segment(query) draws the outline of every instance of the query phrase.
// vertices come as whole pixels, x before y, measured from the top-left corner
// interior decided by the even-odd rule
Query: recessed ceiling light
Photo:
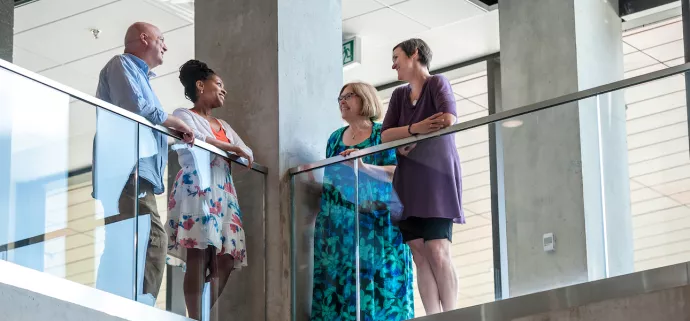
[[[524,122],[518,119],[510,119],[512,120],[507,120],[502,122],[502,126],[506,128],[513,128],[520,127],[523,123]]]

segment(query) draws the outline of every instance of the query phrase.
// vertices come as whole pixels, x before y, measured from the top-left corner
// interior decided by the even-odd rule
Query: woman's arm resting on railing
[[[410,126],[402,126],[388,129],[382,132],[381,137],[381,141],[384,143],[396,140],[407,138],[413,135],[422,135],[437,131],[441,129],[449,126],[455,123],[456,117],[450,113],[443,113],[439,112],[419,122],[415,123]]]
[[[237,155],[248,160],[248,167],[252,168],[251,167],[253,162],[253,158],[252,154],[245,151],[240,146],[221,141],[217,139],[210,136],[205,137],[205,142],[224,151],[236,154]]]

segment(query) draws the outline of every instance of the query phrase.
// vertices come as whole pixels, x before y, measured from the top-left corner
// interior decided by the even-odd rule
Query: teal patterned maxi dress
[[[393,192],[391,183],[378,180],[365,174],[359,170],[360,280],[360,321],[394,321],[411,319],[414,315],[414,304],[412,258],[409,247],[404,243],[399,229],[391,223],[389,207],[381,204],[391,204]],[[316,219],[314,239],[314,282],[311,321],[337,321],[356,320],[356,282],[354,192],[354,172],[352,167],[342,164],[334,164],[325,169],[320,212]],[[342,141],[346,126],[334,132],[328,140],[327,157],[332,157],[349,148],[362,149],[380,144],[381,125],[375,122],[370,138],[355,146],[345,146]],[[382,166],[396,164],[395,150],[391,150],[364,157],[364,163]]]

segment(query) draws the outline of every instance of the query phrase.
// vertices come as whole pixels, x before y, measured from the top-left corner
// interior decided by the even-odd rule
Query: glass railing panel
[[[690,261],[690,253],[687,249],[690,244],[689,232],[690,224],[690,166],[687,111],[686,74],[680,74],[600,96],[599,103],[604,109],[611,100],[624,100],[627,107],[626,114],[627,159],[630,193],[630,209],[634,257],[634,272]],[[618,168],[611,166],[605,167],[608,172],[615,172]],[[602,130],[609,130],[610,125],[602,122]],[[604,149],[604,153],[609,153],[609,149]]]
[[[461,201],[466,224],[453,224],[453,238],[451,246],[451,255],[458,281],[458,298],[456,308],[462,308],[492,301],[495,299],[495,285],[494,250],[492,224],[494,219],[492,209],[491,167],[493,154],[490,147],[490,131],[493,125],[485,125],[455,134],[455,141],[461,164],[462,190],[462,196]],[[416,317],[425,315],[417,312]]]
[[[132,176],[137,165],[137,123],[105,110],[99,110],[94,106],[25,77],[2,69],[0,75],[4,85],[0,92],[3,114],[0,144],[2,163],[0,219],[3,227],[0,231],[0,256],[8,261],[128,298],[134,299],[135,256],[134,237],[134,204],[126,199],[135,199],[136,176]],[[114,248],[106,248],[104,242],[107,237],[115,237]],[[99,163],[94,167],[94,159]]]
[[[227,318],[250,320],[264,320],[266,316],[266,263],[266,248],[265,185],[266,175],[253,170],[249,170],[246,166],[233,162],[231,162],[231,171],[240,210],[240,219],[245,236],[246,252],[246,266],[232,272],[224,291],[224,295],[220,299],[219,312],[220,320]]]
[[[357,186],[357,177],[353,162],[345,162],[305,172],[291,177],[292,191],[292,231],[293,303],[293,320],[325,320],[336,319],[340,317],[352,320],[359,317],[358,307],[363,298],[358,290],[357,255],[360,250],[357,234],[359,230],[357,224],[360,218],[355,214]]]
[[[414,267],[412,251],[406,244],[400,229],[397,225],[403,213],[402,200],[393,188],[393,174],[398,164],[395,149],[365,156],[357,160],[357,187],[358,219],[357,226],[359,249],[360,320],[405,320],[413,318],[415,314],[415,291],[416,285],[413,281],[416,275]],[[338,258],[333,256],[328,256],[329,261]],[[350,161],[342,164],[354,164]]]
[[[443,203],[453,184],[449,182],[441,188],[426,180],[444,181],[455,175],[450,167],[437,165],[457,155],[436,153],[432,147],[452,136],[460,161],[461,200],[457,206],[464,212],[465,224],[453,224],[448,251],[458,294],[452,304],[444,305],[439,294],[421,299],[424,293],[440,293],[451,281],[442,278],[435,291],[429,291],[427,282],[418,282],[424,275],[419,260],[415,260],[413,276],[408,282],[415,289],[414,318],[439,310],[455,309],[674,264],[690,261],[687,250],[688,185],[685,178],[689,165],[685,74],[666,76],[627,88],[545,108],[537,105],[526,107],[520,115],[477,125],[417,142],[408,154],[397,152],[397,171],[391,192],[373,197],[381,200],[378,204],[370,200],[372,186],[389,184],[385,179],[372,179],[371,154],[358,161],[358,215],[360,283],[360,316],[364,316],[372,297],[366,294],[370,286],[363,278],[376,279],[377,269],[369,270],[367,253],[378,252],[377,266],[390,266],[382,262],[391,252],[378,250],[368,238],[376,226],[367,216],[381,209],[391,217],[391,200],[399,200],[405,216],[428,215],[437,203]],[[293,207],[296,309],[298,320],[308,318],[314,302],[309,303],[311,285],[320,282],[317,275],[310,275],[310,241],[306,223],[299,217],[308,211],[309,202],[297,199],[318,199],[320,182],[325,181],[323,169],[301,171],[293,176]],[[406,236],[409,225],[393,220],[390,225]],[[387,292],[387,296],[401,300],[401,292]],[[396,146],[376,153],[391,152],[402,147]],[[411,165],[419,168],[407,172],[404,167]],[[339,163],[327,162],[326,169]],[[387,310],[378,308],[379,317]],[[438,211],[446,214],[452,210]]]

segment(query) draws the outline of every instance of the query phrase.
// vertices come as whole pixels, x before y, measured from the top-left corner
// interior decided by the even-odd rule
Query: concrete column
[[[0,0],[0,59],[12,62],[13,42],[14,14],[14,0]]]
[[[222,296],[219,308],[239,314],[232,314],[236,319],[261,320],[265,310],[268,320],[285,320],[290,314],[290,197],[287,170],[291,167],[324,158],[326,142],[331,132],[341,126],[336,100],[342,81],[342,60],[341,51],[342,29],[340,0],[206,0],[195,2],[195,43],[196,57],[208,63],[223,79],[228,92],[224,108],[216,111],[215,115],[226,120],[254,151],[256,160],[270,169],[265,183],[266,195],[265,211],[266,215],[265,256],[266,279],[262,285],[264,271],[259,259],[265,254],[257,251],[248,253],[250,267],[232,276],[228,288],[235,293]],[[265,186],[249,178],[246,183],[237,183],[241,208],[245,203],[252,204],[264,196],[259,189]],[[261,230],[247,230],[250,248],[264,248],[253,243],[265,242]],[[256,219],[250,215],[244,214],[244,220]],[[256,227],[260,224],[244,223]]]
[[[625,106],[622,93],[613,93],[518,117],[524,124],[515,128],[500,128],[503,157],[504,224],[507,247],[508,290],[506,294],[513,296],[630,272],[633,268],[632,228],[630,210],[625,115]],[[623,79],[623,61],[620,19],[617,14],[618,1],[584,0],[523,0],[500,2],[501,65],[501,110],[508,110]],[[555,234],[556,252],[544,253],[541,236],[550,232]]]

